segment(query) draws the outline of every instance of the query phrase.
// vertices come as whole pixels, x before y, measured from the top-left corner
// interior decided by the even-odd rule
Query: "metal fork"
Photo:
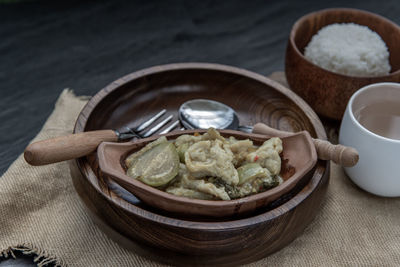
[[[147,128],[166,113],[166,109],[163,109],[158,113],[147,120],[136,127],[132,127],[125,126],[121,129],[115,131],[119,139],[120,140],[124,140],[136,137],[137,138],[144,138],[148,137],[152,135],[168,123],[173,119],[173,115],[170,115],[147,131],[142,132]],[[171,131],[179,125],[179,120],[177,120],[159,133],[164,134]]]
[[[142,132],[167,112],[165,109],[157,114],[138,126],[139,127],[132,128],[125,126],[118,130],[97,130],[77,133],[36,142],[31,144],[25,149],[24,156],[27,162],[32,165],[43,165],[85,156],[96,150],[98,146],[101,142],[113,142],[130,140],[134,138],[144,138],[152,135],[172,120],[173,116],[169,116],[146,132]],[[179,124],[179,120],[174,122],[160,133],[166,133],[174,129]]]

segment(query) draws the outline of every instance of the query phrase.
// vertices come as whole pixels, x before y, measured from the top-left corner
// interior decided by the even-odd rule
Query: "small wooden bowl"
[[[292,190],[266,207],[258,210],[250,215],[205,219],[194,216],[185,216],[173,214],[147,205],[122,188],[100,170],[97,154],[93,154],[70,162],[71,174],[74,186],[93,219],[110,238],[122,245],[152,259],[176,265],[191,266],[195,265],[228,266],[243,264],[257,260],[284,247],[301,234],[317,213],[326,193],[329,179],[329,162],[319,160],[303,181]],[[167,115],[173,115],[177,118],[179,106],[185,101],[196,98],[204,98],[222,102],[237,110],[241,125],[253,125],[258,122],[263,122],[277,129],[293,132],[307,130],[313,138],[326,139],[326,133],[318,117],[306,103],[289,89],[261,75],[238,68],[215,64],[195,63],[184,63],[158,66],[132,73],[113,82],[91,98],[78,117],[74,131],[78,132],[101,129],[113,129],[130,123],[134,126],[141,123],[162,108],[167,109]]]
[[[102,171],[126,189],[148,205],[170,212],[178,214],[187,215],[217,217],[229,217],[244,214],[249,214],[268,205],[290,191],[305,178],[307,173],[311,170],[317,161],[317,154],[312,140],[310,136],[307,132],[303,131],[292,135],[283,137],[281,136],[284,149],[282,153],[283,161],[288,168],[282,168],[280,174],[285,181],[280,185],[264,192],[237,199],[227,201],[217,200],[202,200],[176,196],[145,184],[140,181],[133,179],[126,174],[126,169],[123,163],[128,155],[143,148],[148,143],[156,140],[159,136],[154,136],[136,141],[131,143],[119,143],[105,142],[101,143],[98,149],[99,166]],[[255,145],[261,145],[272,136],[261,135],[229,130],[219,130],[220,134],[227,138],[232,136],[239,140],[248,139],[252,140]],[[173,132],[166,135],[169,140],[173,140],[183,134],[193,134],[196,132],[203,133],[207,130],[187,130],[185,131]]]
[[[286,51],[285,68],[286,76],[291,89],[301,96],[319,114],[326,117],[338,120],[342,118],[348,101],[353,93],[362,87],[368,84],[380,82],[400,82],[400,50],[398,46],[400,42],[400,27],[393,22],[381,16],[368,12],[355,9],[339,8],[334,8],[311,13],[300,18],[294,25],[291,31]],[[322,27],[335,23],[348,23],[350,22],[367,26],[372,30],[379,34],[386,44],[390,54],[391,73],[387,76],[371,77],[354,77],[335,73],[324,69],[314,64],[304,57],[303,53],[305,48],[312,38]]]

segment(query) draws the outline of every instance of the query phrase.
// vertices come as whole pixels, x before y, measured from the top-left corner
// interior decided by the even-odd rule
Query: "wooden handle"
[[[337,164],[341,165],[345,167],[350,167],[355,166],[359,159],[359,153],[354,148],[341,145],[334,145],[328,141],[316,139],[313,139],[314,143],[319,159],[326,160],[331,160]]]
[[[49,164],[67,160],[84,156],[96,150],[97,146],[104,141],[108,141],[113,142],[118,140],[116,133],[112,130],[99,130],[97,131],[92,131],[58,137],[33,143],[28,146],[25,150],[24,155],[25,160],[30,164],[36,166]]]
[[[284,137],[292,135],[292,133],[272,128],[263,123],[258,123],[254,125],[253,130],[252,132],[258,134],[263,134],[267,135],[280,137]]]
[[[334,145],[327,141],[316,139],[312,139],[317,152],[319,159],[326,160],[331,160],[337,164],[347,167],[355,166],[358,161],[359,157],[358,152],[353,148],[341,145]],[[262,123],[257,123],[253,129],[253,133],[265,134],[283,137],[290,135],[291,133],[274,129]]]

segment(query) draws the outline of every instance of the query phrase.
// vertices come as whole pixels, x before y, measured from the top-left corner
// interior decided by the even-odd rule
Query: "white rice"
[[[389,74],[391,68],[389,62],[389,53],[385,43],[378,34],[367,27],[352,23],[344,23],[342,24],[333,24],[323,27],[312,39],[305,49],[305,57],[315,64],[323,68],[334,72],[351,76],[380,76]]]

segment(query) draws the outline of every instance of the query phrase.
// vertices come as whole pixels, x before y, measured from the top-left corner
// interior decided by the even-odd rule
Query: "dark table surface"
[[[267,74],[279,70],[284,70],[284,58],[287,39],[292,25],[299,17],[312,11],[330,7],[349,7],[362,9],[381,14],[400,25],[400,6],[398,0],[382,1],[351,0],[331,1],[269,1],[263,0],[253,1],[97,1],[22,1],[0,0],[0,137],[0,174],[4,173],[12,162],[21,154],[28,143],[39,131],[54,107],[55,101],[64,88],[71,88],[79,95],[92,95],[117,78],[134,71],[154,65],[177,62],[213,62],[241,67],[263,74]],[[32,266],[32,257],[15,260],[0,260],[0,266]]]

